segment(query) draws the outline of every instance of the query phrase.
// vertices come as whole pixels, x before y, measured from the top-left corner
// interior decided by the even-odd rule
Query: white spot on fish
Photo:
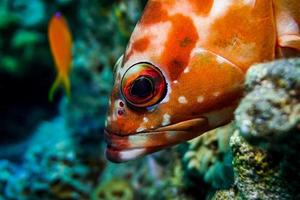
[[[144,123],[146,123],[150,120],[146,117],[143,118]]]
[[[186,98],[187,97],[181,96],[178,98],[178,102],[181,104],[187,104],[188,102]]]
[[[176,84],[179,82],[176,80],[174,80],[173,83]]]
[[[193,55],[193,56],[205,53],[206,50],[202,48],[198,48],[194,50]]]
[[[137,132],[141,132],[146,130],[146,128],[142,126],[140,127],[135,131]]]
[[[222,1],[214,1],[214,3],[210,13],[210,15],[212,18],[213,20],[215,17],[219,17],[223,15],[227,12],[228,8],[230,8],[231,5],[234,4],[234,1],[230,0],[224,0]]]
[[[213,96],[218,97],[220,94],[220,92],[215,92],[214,91]]]
[[[251,6],[249,7],[254,7],[256,2],[256,0],[244,0],[245,4]]]
[[[117,120],[117,116],[115,112],[114,112],[112,116],[112,121],[116,121]]]
[[[133,149],[122,151],[119,153],[119,158],[120,156],[121,160],[126,161],[131,160],[144,154],[145,153],[145,149],[143,148],[141,149]]]
[[[164,114],[163,117],[162,126],[165,126],[170,124],[170,122],[171,116],[168,114]]]
[[[202,103],[204,101],[204,97],[202,96],[198,96],[197,98],[197,102],[200,103]]]
[[[184,73],[189,73],[190,72],[190,68],[188,67],[186,67],[184,71]]]

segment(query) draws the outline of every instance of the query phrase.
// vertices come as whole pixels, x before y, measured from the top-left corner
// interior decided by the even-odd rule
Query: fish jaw
[[[126,135],[118,135],[118,133],[114,133],[107,129],[105,131],[105,137],[107,144],[106,155],[107,159],[113,162],[117,163],[126,162],[143,156],[166,148],[188,140],[194,138],[211,129],[207,119],[203,117],[194,119],[163,127],[154,130],[150,130]]]

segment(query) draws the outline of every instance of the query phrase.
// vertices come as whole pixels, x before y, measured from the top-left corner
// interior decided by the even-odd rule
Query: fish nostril
[[[118,110],[118,115],[120,115],[120,116],[124,114],[124,110],[120,110],[122,109]]]

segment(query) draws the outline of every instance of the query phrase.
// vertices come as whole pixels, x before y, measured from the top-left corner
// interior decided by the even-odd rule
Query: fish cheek
[[[188,66],[189,70],[185,70],[175,83],[172,81],[172,92],[170,95],[169,107],[173,107],[170,113],[172,113],[172,119],[175,123],[203,116],[203,114],[232,105],[241,95],[241,87],[243,80],[243,72],[238,68],[226,60],[208,52],[205,52],[198,55],[193,56]]]

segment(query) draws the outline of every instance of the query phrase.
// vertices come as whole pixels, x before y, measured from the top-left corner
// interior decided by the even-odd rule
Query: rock
[[[281,164],[282,160],[278,160],[273,154],[269,153],[265,150],[251,145],[236,131],[231,138],[230,144],[232,149],[233,155],[233,163],[235,175],[235,180],[237,188],[239,192],[239,196],[243,199],[270,199],[275,200],[292,199],[293,195],[291,186],[288,181],[283,176],[283,172],[281,168]]]
[[[236,125],[237,129],[229,141],[233,156],[233,164],[235,184],[230,190],[217,191],[212,199],[268,199],[277,200],[299,199],[300,197],[298,190],[300,187],[300,171],[299,173],[300,162],[297,158],[299,153],[300,137],[300,59],[290,59],[255,65],[247,72],[246,83],[246,95],[241,102],[235,113]]]
[[[242,135],[248,139],[260,142],[267,141],[266,145],[270,145],[273,142],[279,141],[293,133],[294,128],[299,130],[300,122],[300,59],[292,59],[288,60],[284,60],[263,64],[255,65],[249,69],[245,85],[246,85],[247,95],[243,99],[235,113],[236,124]]]

